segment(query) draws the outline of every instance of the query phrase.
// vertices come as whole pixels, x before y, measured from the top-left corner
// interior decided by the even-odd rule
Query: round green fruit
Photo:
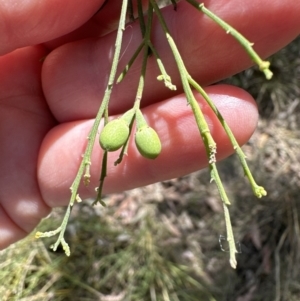
[[[121,119],[114,119],[106,124],[101,133],[99,139],[100,145],[103,149],[108,151],[111,152],[115,151],[122,147],[126,142],[128,138],[130,132],[128,124],[123,120]]]
[[[144,126],[137,130],[135,137],[135,142],[138,150],[143,157],[150,159],[154,159],[160,154],[161,150],[161,143],[159,138],[155,130],[152,128],[148,126]]]

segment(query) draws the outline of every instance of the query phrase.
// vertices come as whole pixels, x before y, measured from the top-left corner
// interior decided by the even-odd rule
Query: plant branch
[[[36,233],[36,238],[43,237],[49,237],[55,235],[59,232],[59,236],[56,242],[52,247],[55,252],[59,244],[61,244],[67,256],[71,255],[70,254],[70,250],[68,245],[64,239],[64,235],[69,217],[73,206],[75,202],[75,200],[79,198],[78,193],[80,182],[83,176],[85,170],[84,180],[84,184],[88,185],[90,181],[90,175],[89,171],[91,163],[90,159],[100,122],[102,118],[104,113],[107,109],[115,78],[120,55],[122,42],[123,32],[125,29],[126,16],[127,10],[128,0],[123,0],[116,40],[115,46],[115,50],[111,69],[107,86],[102,102],[89,135],[88,138],[88,143],[81,163],[75,179],[70,189],[71,191],[71,196],[68,207],[61,225],[57,230],[51,231],[43,233],[39,232]]]
[[[230,219],[227,213],[228,209],[227,207],[230,203],[220,178],[218,172],[216,165],[216,144],[211,134],[207,123],[197,101],[196,100],[190,86],[189,80],[190,76],[186,69],[186,68],[175,43],[170,33],[162,15],[155,1],[154,0],[150,0],[154,8],[155,12],[164,31],[166,35],[167,40],[169,44],[175,59],[180,74],[183,87],[185,94],[193,112],[197,125],[205,147],[209,162],[209,167],[211,171],[211,179],[215,181],[221,197],[223,202],[223,206],[227,210],[223,212],[227,218],[225,218],[227,233],[227,239],[229,243],[230,253],[230,263],[232,268],[236,268],[236,263],[235,254],[237,251],[235,245],[233,233]]]
[[[231,34],[242,46],[255,63],[259,66],[259,68],[265,75],[267,79],[271,79],[273,75],[273,74],[269,68],[271,64],[267,61],[263,61],[259,56],[254,50],[252,46],[254,45],[235,29],[216,15],[208,9],[205,7],[203,3],[199,3],[195,0],[186,0],[186,1],[198,10],[202,12],[225,30],[227,34]]]

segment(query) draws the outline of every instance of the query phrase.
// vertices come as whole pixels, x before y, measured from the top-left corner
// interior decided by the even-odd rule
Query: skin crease
[[[111,0],[98,12],[103,0],[92,1],[74,0],[56,1],[45,0],[39,2],[28,0],[16,6],[13,1],[0,0],[1,21],[0,32],[1,39],[0,50],[0,86],[0,108],[0,248],[4,248],[27,235],[49,211],[51,207],[66,205],[69,198],[69,188],[74,178],[84,150],[86,139],[104,90],[116,33],[104,34],[112,30],[118,15],[120,0]],[[158,73],[154,60],[150,59],[147,71],[147,83],[142,104],[144,113],[150,125],[156,129],[162,141],[163,152],[155,161],[147,160],[139,155],[133,143],[129,146],[129,156],[115,169],[112,165],[118,154],[113,152],[109,159],[108,177],[105,186],[105,193],[116,192],[183,175],[206,166],[206,156],[193,117],[182,93],[178,75],[162,32],[155,22],[153,39],[169,73],[178,89],[176,93],[171,92],[155,79]],[[207,18],[182,1],[175,13],[172,7],[164,8],[165,18],[191,73],[202,85],[206,86],[250,66],[250,61],[240,46]],[[300,3],[291,0],[245,1],[241,0],[223,1],[205,1],[206,6],[237,28],[255,44],[255,48],[263,57],[268,56],[287,44],[300,33]],[[216,85],[205,88],[234,132],[239,143],[244,144],[254,131],[258,117],[255,103],[250,95],[238,88],[222,85]],[[117,116],[131,107],[135,93],[134,89],[139,71],[138,61],[122,84],[115,87],[110,106],[110,114]],[[218,160],[232,154],[232,148],[218,122],[202,99],[196,95],[218,145]],[[120,64],[124,65],[140,40],[138,25],[131,22],[125,32],[124,47]],[[81,189],[81,197],[94,196],[94,188],[98,185],[99,169],[102,151],[97,145],[93,151],[92,180],[90,187]],[[40,60],[47,55],[46,61]]]

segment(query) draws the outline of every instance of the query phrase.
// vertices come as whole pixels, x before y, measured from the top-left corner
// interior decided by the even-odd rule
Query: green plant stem
[[[142,97],[143,92],[145,83],[146,68],[149,55],[149,50],[147,42],[150,38],[151,28],[152,27],[153,11],[152,5],[149,2],[148,13],[148,18],[147,25],[145,25],[144,37],[142,42],[137,49],[127,65],[118,78],[117,83],[124,79],[129,69],[132,65],[134,61],[142,49],[144,48],[144,52],[143,57],[141,71],[137,91],[133,108],[134,112],[134,116],[136,116],[137,112],[140,112],[140,104]],[[124,155],[127,151],[130,135],[127,140],[122,149],[118,158],[114,163],[115,166],[121,163]],[[130,128],[130,133],[131,133],[134,119],[131,121]]]
[[[117,83],[119,83],[124,79],[128,72],[131,67],[141,51],[144,48],[145,44],[145,39],[143,39],[143,40],[138,47],[129,61],[126,65],[125,67],[119,76],[116,82]]]
[[[142,35],[143,36],[143,40],[135,51],[131,58],[119,76],[117,80],[117,83],[119,83],[124,79],[128,72],[131,67],[141,51],[144,47],[148,47],[148,56],[149,54],[149,48],[152,54],[153,53],[156,59],[156,61],[161,73],[157,78],[160,81],[164,81],[165,86],[171,90],[176,90],[176,86],[172,84],[171,79],[171,78],[167,73],[162,62],[156,49],[153,44],[152,44],[150,35],[151,31],[152,20],[152,16],[151,15],[151,20],[149,22],[150,14],[152,15],[151,9],[152,10],[154,9],[151,5],[152,9],[148,8],[148,25],[146,26],[144,21],[144,17],[142,13],[140,12],[139,11],[139,16]],[[138,8],[140,9],[141,4],[141,0],[138,0]],[[148,29],[148,33],[146,33],[147,27]],[[141,22],[141,18],[143,19]]]
[[[107,175],[107,162],[108,152],[106,151],[104,151],[102,162],[101,171],[99,182],[99,186],[97,189],[97,196],[95,200],[92,204],[92,205],[96,205],[99,202],[102,206],[106,206],[106,205],[102,200],[102,192],[105,178]]]
[[[151,3],[149,1],[149,4],[147,14],[148,19],[147,22],[145,29],[144,36],[144,52],[141,70],[141,73],[136,96],[134,106],[135,110],[138,110],[140,107],[140,103],[142,96],[142,95],[144,88],[145,82],[146,68],[149,55],[149,48],[148,43],[150,40],[150,36],[152,27],[153,15],[153,8]]]
[[[172,84],[171,79],[171,78],[167,73],[164,66],[156,49],[149,39],[148,43],[148,47],[149,46],[156,59],[156,61],[161,73],[162,74],[157,77],[157,80],[162,81],[164,81],[165,86],[171,90],[174,91],[177,89],[175,85]]]
[[[134,16],[133,5],[132,0],[128,0],[127,12],[128,14],[129,20],[132,22],[134,22]]]
[[[198,10],[202,12],[225,30],[227,34],[231,34],[242,46],[255,63],[256,63],[261,71],[264,72],[265,76],[267,79],[271,79],[273,75],[273,74],[269,68],[271,64],[267,61],[263,61],[259,56],[254,50],[252,46],[254,45],[235,29],[216,15],[208,9],[205,7],[203,3],[199,3],[195,0],[186,0],[186,1]]]
[[[61,226],[56,230],[43,233],[39,232],[35,233],[37,238],[42,237],[49,237],[59,233],[59,236],[56,242],[52,247],[55,252],[60,242],[67,256],[71,255],[70,254],[70,250],[68,245],[64,239],[64,235],[69,217],[73,206],[78,195],[78,191],[82,177],[84,177],[84,184],[88,185],[90,181],[90,171],[89,173],[91,162],[91,155],[95,141],[100,122],[102,118],[104,113],[107,109],[115,78],[120,55],[122,42],[123,32],[125,29],[126,17],[128,2],[128,0],[122,0],[122,5],[119,24],[118,28],[112,65],[106,90],[100,107],[91,130],[88,138],[88,142],[83,158],[76,176],[74,181],[70,189],[71,191],[71,197],[64,217]]]
[[[209,165],[211,172],[211,179],[215,181],[224,205],[222,206],[227,209],[224,212],[226,218],[225,218],[227,233],[227,239],[229,243],[230,253],[230,263],[233,268],[236,268],[236,261],[235,256],[236,250],[233,232],[229,215],[227,215],[228,209],[227,207],[230,203],[220,178],[218,172],[216,165],[216,144],[211,134],[207,123],[197,101],[196,100],[190,86],[189,81],[190,76],[186,69],[182,59],[175,43],[170,33],[162,15],[155,1],[154,0],[150,0],[154,8],[155,12],[166,35],[167,40],[169,44],[175,59],[180,74],[183,87],[186,96],[189,103],[191,107],[201,136],[204,143],[207,154],[209,161]]]
[[[238,156],[243,168],[244,172],[248,179],[250,183],[255,196],[259,198],[266,195],[267,193],[263,187],[256,184],[256,183],[250,170],[246,161],[246,157],[238,143],[235,138],[231,130],[221,114],[217,108],[203,88],[196,82],[193,78],[189,77],[189,82],[202,96],[216,115],[221,124],[230,140],[233,147]]]
[[[130,137],[132,130],[132,126],[133,128],[135,114],[133,114],[129,127],[129,133],[130,133],[125,144],[124,145],[121,150],[118,158],[114,163],[114,166],[116,166],[121,163],[125,154],[127,155],[128,146],[130,138]]]
[[[137,91],[133,108],[134,112],[134,118],[138,112],[140,111],[140,103],[141,101],[144,88],[145,80],[146,67],[148,58],[148,51],[146,46],[144,49],[144,54],[143,58],[141,74],[139,80]],[[118,158],[114,163],[115,166],[121,163],[125,154],[127,154],[127,151],[130,138],[134,121],[132,118],[132,122],[130,123],[129,130],[130,128],[130,133],[126,142],[122,148],[120,154]]]
[[[141,0],[138,0],[137,3],[138,11],[138,15],[140,27],[142,35],[143,39],[144,38],[146,30],[145,19],[144,21],[143,5]]]
[[[242,164],[244,171],[250,182],[255,195],[259,197],[266,195],[264,188],[256,184],[246,162],[246,157],[237,142],[229,127],[218,110],[204,90],[189,74],[157,4],[156,0],[149,0],[147,19],[147,24],[145,24],[141,0],[137,0],[138,14],[143,39],[123,71],[117,79],[117,84],[124,78],[143,48],[144,51],[142,61],[141,72],[133,108],[132,119],[128,120],[131,134],[134,120],[138,123],[146,122],[140,110],[140,105],[144,90],[147,62],[150,54],[154,54],[161,74],[156,78],[164,82],[165,86],[172,90],[176,90],[176,86],[171,83],[171,78],[167,73],[157,51],[151,41],[151,36],[153,13],[154,10],[164,31],[177,65],[181,78],[182,85],[189,105],[191,106],[207,155],[211,176],[211,181],[215,181],[223,203],[225,221],[226,225],[227,240],[229,245],[230,261],[231,266],[235,269],[237,264],[235,256],[237,252],[232,229],[228,207],[230,203],[219,175],[216,164],[216,157],[217,147],[204,116],[191,88],[193,87],[201,94],[216,115],[228,136]],[[115,83],[115,78],[120,56],[123,33],[125,29],[126,15],[128,13],[130,20],[134,19],[133,13],[132,0],[122,0],[122,5],[121,14],[116,39],[115,50],[108,82],[103,99],[88,137],[87,145],[80,165],[76,176],[71,186],[71,197],[64,217],[60,227],[53,231],[43,233],[37,232],[35,237],[49,237],[59,234],[56,242],[52,247],[55,252],[60,243],[68,257],[70,254],[70,249],[64,238],[64,235],[73,206],[75,202],[82,202],[78,192],[82,178],[85,186],[90,184],[90,176],[91,156],[101,120],[104,118],[104,125],[108,122],[109,113],[108,106],[112,90]],[[245,49],[254,62],[258,64],[260,70],[264,72],[267,79],[272,78],[272,73],[269,69],[269,62],[262,60],[254,50],[251,43],[232,27],[214,14],[203,5],[194,0],[185,0],[210,18],[236,39]],[[103,154],[102,165],[98,190],[97,197],[93,204],[100,202],[104,206],[106,204],[101,201],[102,190],[107,171],[107,160],[108,154],[106,150]],[[129,140],[129,136],[115,164],[119,164],[127,150]],[[175,0],[171,0],[175,8],[176,10],[176,4]]]
[[[223,207],[225,220],[227,236],[227,239],[229,247],[229,262],[232,268],[236,269],[237,263],[235,254],[238,253],[235,242],[233,236],[233,232],[231,224],[230,216],[229,212],[228,207],[225,203],[223,203]]]
[[[174,10],[177,10],[177,4],[176,0],[171,0],[171,2],[173,5]]]
[[[153,6],[157,16],[166,35],[167,40],[173,53],[176,63],[178,67],[182,82],[184,91],[188,100],[188,102],[191,106],[201,135],[204,141],[208,142],[207,143],[208,154],[210,163],[214,163],[215,161],[216,144],[211,135],[209,128],[202,112],[194,96],[189,84],[188,79],[188,73],[179,52],[173,39],[170,34],[167,26],[155,1],[154,0],[150,0]]]

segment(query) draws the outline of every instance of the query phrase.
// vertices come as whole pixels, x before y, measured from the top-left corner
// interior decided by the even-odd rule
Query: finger
[[[0,86],[5,88],[0,89],[0,164],[1,168],[0,179],[0,250],[23,237],[36,226],[40,219],[49,213],[49,208],[42,200],[36,177],[38,151],[44,135],[54,123],[51,115],[43,97],[39,75],[41,70],[40,58],[46,54],[42,47],[33,47],[17,50],[0,58]]]
[[[92,1],[78,0],[68,0],[62,1],[58,0],[46,1],[22,1],[17,4],[13,1],[0,0],[1,21],[0,32],[1,39],[0,50],[0,54],[5,54],[15,49],[29,45],[35,45],[53,39],[69,32],[79,27],[93,16],[97,10],[101,7],[105,0],[96,0]]]
[[[118,0],[107,0],[98,12],[90,19],[84,24],[77,29],[69,33],[58,38],[45,43],[43,44],[49,49],[53,49],[70,42],[91,37],[99,37],[104,35],[117,29],[119,21],[120,14],[122,3],[122,1]],[[133,12],[135,17],[137,17],[137,8],[136,0],[133,0]],[[142,5],[146,8],[148,1],[146,0],[142,0]]]
[[[97,40],[85,40],[63,46],[52,52],[46,60],[43,69],[43,87],[49,105],[57,119],[63,122],[79,119],[93,118],[102,99],[111,65],[115,39],[115,34],[111,34]],[[164,15],[181,53],[191,75],[203,85],[208,85],[244,69],[252,64],[242,47],[230,36],[210,20],[185,2],[180,2],[176,13],[172,7],[164,9]],[[300,4],[290,1],[250,1],[231,0],[223,4],[219,1],[210,1],[209,6],[214,12],[234,26],[255,43],[255,49],[264,57],[269,55],[285,45],[299,34],[300,22]],[[109,111],[113,114],[119,113],[130,107],[135,97],[137,83],[140,72],[140,60],[137,61],[123,81],[114,87]],[[160,74],[153,56],[149,59],[146,77],[146,85],[141,105],[146,106],[154,101],[159,101],[167,98],[174,94],[164,87],[163,83],[157,82],[156,77]],[[153,39],[155,44],[168,72],[172,77],[173,83],[177,85],[178,93],[182,90],[176,65],[161,29],[155,21]],[[121,71],[141,41],[139,25],[134,24],[129,26],[125,32],[124,44],[119,71]]]
[[[121,191],[180,176],[207,166],[206,152],[200,137],[191,108],[187,105],[185,95],[179,95],[165,101],[146,107],[143,112],[150,126],[156,129],[162,141],[162,153],[154,160],[144,159],[137,151],[132,137],[129,147],[128,154],[120,165],[115,168],[114,163],[118,157],[118,152],[109,153],[108,175],[105,181],[104,192],[108,193]],[[38,169],[38,177],[42,194],[48,205],[52,207],[66,204],[70,195],[69,188],[75,176],[83,154],[87,136],[94,121],[88,120],[62,124],[52,130],[45,139],[41,148]],[[227,121],[239,143],[243,144],[250,138],[257,124],[258,115],[255,102],[249,94],[238,88],[224,85],[207,87],[207,91]],[[219,160],[232,153],[233,149],[219,122],[214,114],[202,98],[197,95],[200,105],[212,132],[213,136],[217,143],[217,154]],[[102,151],[97,142],[92,157],[92,166],[91,170],[92,180],[88,188],[82,188],[81,197],[88,197],[95,196],[95,187],[97,187],[101,168]]]

